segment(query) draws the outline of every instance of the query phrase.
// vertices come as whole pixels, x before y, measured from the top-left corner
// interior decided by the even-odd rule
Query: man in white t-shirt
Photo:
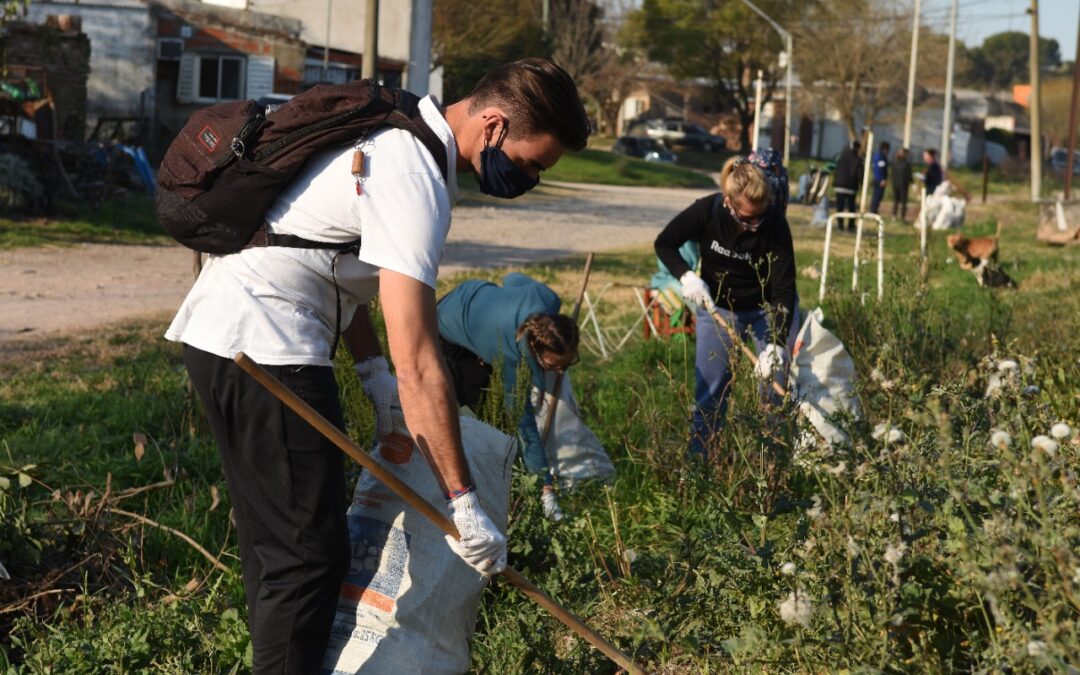
[[[184,344],[184,360],[217,442],[235,515],[253,645],[255,672],[317,673],[328,638],[339,588],[349,560],[343,461],[339,450],[239,369],[231,359],[242,350],[334,423],[344,427],[331,361],[337,333],[354,357],[364,390],[375,407],[379,435],[392,432],[391,405],[399,396],[408,426],[447,495],[450,514],[462,537],[453,546],[461,557],[483,574],[495,574],[506,566],[506,540],[479,506],[462,449],[457,404],[438,346],[434,286],[458,190],[455,172],[475,172],[481,191],[510,199],[526,192],[566,151],[584,148],[590,128],[574,83],[567,73],[547,59],[527,59],[498,67],[482,79],[467,98],[442,110],[431,96],[420,101],[421,118],[444,143],[450,175],[444,179],[432,154],[409,131],[385,128],[370,135],[360,147],[367,157],[359,191],[351,170],[354,148],[327,150],[313,156],[264,216],[270,232],[323,242],[362,241],[358,255],[331,250],[266,246],[210,258],[165,335]],[[390,374],[367,308],[378,292],[397,380]]]

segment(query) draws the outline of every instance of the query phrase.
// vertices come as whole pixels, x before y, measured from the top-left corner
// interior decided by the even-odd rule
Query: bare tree
[[[610,133],[615,130],[619,110],[630,91],[638,66],[635,51],[619,45],[618,39],[627,0],[609,0],[602,2],[591,0],[556,0],[553,4],[551,35],[553,58],[573,76],[587,104],[597,116],[602,131]]]
[[[818,102],[837,111],[844,122],[850,139],[857,138],[856,118],[861,117],[865,126],[872,126],[882,110],[903,100],[906,90],[911,32],[910,14],[906,15],[888,0],[833,0],[819,5],[817,11],[802,18],[795,30],[795,44],[807,45],[797,52],[796,68],[806,93]]]

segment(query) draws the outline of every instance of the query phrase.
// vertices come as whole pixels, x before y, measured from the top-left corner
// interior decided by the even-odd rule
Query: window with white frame
[[[237,56],[211,55],[198,55],[195,71],[195,83],[196,101],[207,101],[238,100],[244,97],[244,58]]]

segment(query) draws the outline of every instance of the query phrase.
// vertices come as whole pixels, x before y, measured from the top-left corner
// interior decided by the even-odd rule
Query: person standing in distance
[[[897,217],[902,221],[906,221],[906,213],[909,189],[913,179],[913,169],[907,148],[900,148],[896,153],[894,160],[891,179],[893,190],[893,217]]]
[[[860,145],[859,141],[853,141],[850,147],[845,149],[838,159],[834,174],[834,190],[836,198],[837,212],[847,212],[852,213],[856,211],[855,197],[861,182],[862,171],[860,171],[861,163],[859,159]],[[854,229],[854,218],[844,218],[839,221],[839,231],[850,231]]]
[[[421,117],[444,144],[450,175],[445,179],[428,149],[409,132],[385,127],[356,142],[366,159],[360,190],[351,172],[354,147],[329,149],[315,154],[265,214],[268,231],[324,242],[362,241],[358,254],[276,246],[248,248],[229,255],[211,255],[165,336],[184,345],[184,362],[203,405],[218,447],[235,516],[253,648],[254,673],[318,673],[328,640],[340,586],[349,562],[344,465],[339,450],[242,371],[231,359],[242,350],[334,424],[345,427],[332,365],[338,325],[375,412],[380,436],[394,431],[390,410],[398,395],[408,427],[447,496],[449,513],[462,538],[451,546],[466,562],[485,575],[499,573],[506,565],[506,539],[480,507],[462,449],[457,402],[438,344],[434,286],[458,190],[455,173],[474,172],[482,192],[509,199],[529,191],[565,151],[583,149],[589,136],[588,120],[572,78],[551,60],[532,58],[500,66],[483,77],[468,97],[443,109],[432,96],[420,100]],[[390,374],[367,306],[378,293],[397,379]]]
[[[891,145],[887,142],[882,142],[879,147],[879,151],[873,155],[871,168],[873,176],[873,190],[870,209],[871,213],[878,214],[880,209],[880,205],[884,197],[888,182],[889,168],[889,152]]]
[[[523,360],[531,376],[531,384],[543,392],[546,387],[545,372],[562,373],[578,360],[579,332],[576,323],[568,316],[559,314],[561,300],[551,288],[520,273],[511,273],[504,277],[502,286],[479,280],[469,280],[460,284],[440,300],[437,308],[439,332],[443,342],[444,356],[450,369],[459,402],[472,406],[479,402],[482,391],[488,387],[492,371],[491,365],[500,358],[505,401],[508,409],[524,408],[517,428],[523,443],[522,457],[528,472],[542,478],[541,506],[545,517],[557,522],[564,517],[556,496],[552,474],[531,401],[517,401],[517,368]]]

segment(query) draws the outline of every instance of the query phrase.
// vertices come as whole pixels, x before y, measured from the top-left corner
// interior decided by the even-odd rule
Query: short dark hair
[[[936,149],[932,148],[928,148],[923,151],[931,156],[931,157],[936,158],[938,153]]]
[[[882,141],[880,145],[880,149],[883,151],[889,150],[891,147],[890,143],[887,141]]]
[[[470,114],[487,105],[497,105],[504,108],[511,121],[508,130],[510,137],[526,137],[541,133],[551,133],[566,150],[581,150],[586,146],[590,132],[589,120],[573,79],[563,68],[546,58],[527,58],[499,66],[485,75],[477,84],[469,95],[471,99]]]

